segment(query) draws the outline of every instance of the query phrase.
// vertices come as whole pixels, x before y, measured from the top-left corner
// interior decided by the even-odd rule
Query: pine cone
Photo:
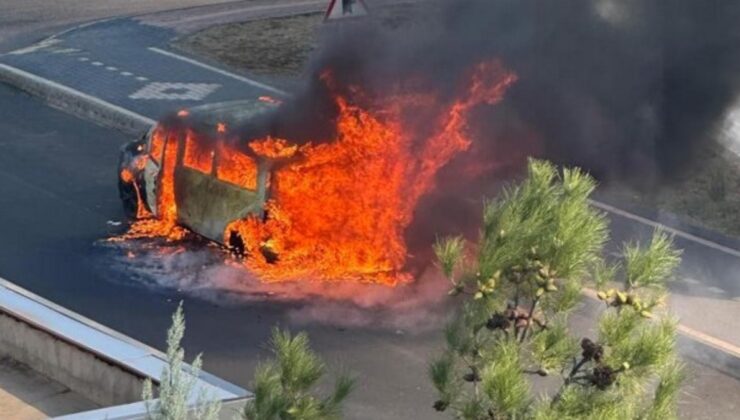
[[[473,371],[464,375],[463,378],[466,382],[477,382],[481,381],[481,379],[477,372]]]
[[[585,337],[581,342],[582,353],[582,357],[587,360],[593,360],[598,362],[602,359],[603,355],[603,346],[597,344]]]
[[[437,400],[434,404],[433,406],[436,411],[443,412],[448,406],[448,402],[441,400]]]
[[[486,326],[489,330],[493,330],[500,329],[505,330],[510,327],[511,323],[507,317],[502,314],[496,313],[487,321]]]
[[[615,371],[611,367],[604,365],[594,367],[593,371],[591,381],[594,386],[601,390],[604,390],[614,383],[617,375]]]

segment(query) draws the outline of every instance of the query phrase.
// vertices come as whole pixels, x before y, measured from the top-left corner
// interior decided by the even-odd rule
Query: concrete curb
[[[138,136],[150,128],[156,121],[87,94],[8,65],[0,63],[0,81],[18,88],[30,94],[41,98],[51,106],[73,115],[110,127],[117,129],[125,133]]]

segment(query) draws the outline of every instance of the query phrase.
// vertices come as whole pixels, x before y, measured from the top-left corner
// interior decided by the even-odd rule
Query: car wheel
[[[239,259],[243,258],[246,254],[245,244],[240,234],[236,230],[231,230],[229,235],[228,246],[229,249],[234,256]]]
[[[123,207],[125,217],[130,220],[134,220],[138,213],[138,206],[139,204],[136,189],[133,183],[127,183],[119,178],[118,183],[119,194]]]

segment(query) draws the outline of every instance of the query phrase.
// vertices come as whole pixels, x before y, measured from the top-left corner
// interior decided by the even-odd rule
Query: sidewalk
[[[21,420],[39,420],[94,409],[99,406],[81,394],[70,389],[66,386],[35,371],[29,366],[7,357],[1,357],[0,362],[0,418],[9,418]]]

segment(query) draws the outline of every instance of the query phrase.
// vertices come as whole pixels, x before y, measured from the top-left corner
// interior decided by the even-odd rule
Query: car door
[[[217,165],[222,164],[226,167],[232,159],[228,156],[216,156],[220,139],[213,140],[200,136],[192,131],[188,131],[185,136],[184,148],[180,165],[175,169],[175,195],[178,208],[178,218],[180,223],[206,238],[222,243],[225,227],[233,221],[256,211],[258,204],[257,195],[254,190],[219,178]]]

